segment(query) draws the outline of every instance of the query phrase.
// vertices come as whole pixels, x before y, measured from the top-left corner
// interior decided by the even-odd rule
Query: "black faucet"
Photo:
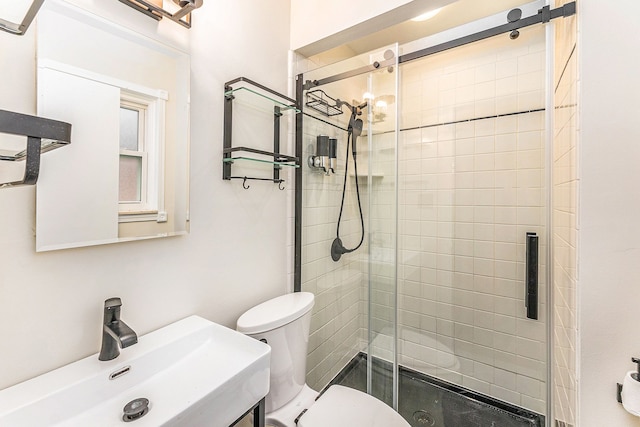
[[[137,343],[137,335],[127,324],[120,320],[121,302],[120,298],[115,297],[105,300],[104,307],[104,316],[102,336],[102,345],[98,360],[105,361],[114,359],[120,355],[120,348],[125,348]]]

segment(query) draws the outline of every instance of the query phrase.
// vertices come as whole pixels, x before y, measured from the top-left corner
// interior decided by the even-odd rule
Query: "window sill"
[[[143,222],[150,222],[152,221],[160,223],[167,221],[167,216],[166,212],[162,211],[146,211],[142,212],[119,212],[118,223]]]

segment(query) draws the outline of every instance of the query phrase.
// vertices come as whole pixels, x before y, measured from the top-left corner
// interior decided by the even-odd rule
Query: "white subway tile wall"
[[[554,344],[554,404],[556,420],[572,425],[576,425],[576,411],[577,407],[576,392],[576,337],[577,333],[576,310],[577,257],[576,253],[578,224],[577,219],[577,194],[578,186],[577,161],[578,157],[577,136],[577,61],[575,49],[576,45],[576,17],[570,17],[559,21],[555,27],[555,99],[553,153],[553,233]]]
[[[345,168],[344,161],[346,142],[346,133],[324,123],[311,119],[305,119],[303,157],[303,207],[302,290],[314,293],[316,298],[312,314],[309,345],[307,382],[312,388],[320,390],[362,349],[365,336],[365,305],[364,284],[367,278],[362,259],[367,252],[366,244],[357,253],[344,255],[340,262],[334,262],[330,255],[331,244],[336,235],[336,226],[340,205]],[[328,176],[306,166],[306,159],[315,153],[317,135],[328,135],[339,139],[338,168],[335,174]],[[360,239],[360,221],[354,191],[348,190],[345,197],[345,205],[339,233],[345,244],[349,246]],[[367,208],[366,194],[361,194],[363,198],[363,209]],[[352,163],[349,170],[354,171]]]
[[[394,341],[390,325],[395,313],[395,187],[393,183],[395,174],[395,135],[384,134],[374,138],[376,147],[369,146],[368,125],[358,141],[358,177],[356,178],[352,155],[349,161],[344,210],[340,227],[340,237],[347,248],[354,248],[360,240],[361,228],[355,184],[357,178],[367,234],[361,247],[355,252],[343,255],[339,262],[332,261],[330,254],[331,243],[336,236],[336,228],[344,184],[347,137],[346,129],[349,115],[344,107],[345,114],[333,117],[322,116],[309,109],[305,111],[323,120],[304,117],[303,168],[303,223],[302,290],[313,292],[316,296],[310,333],[307,382],[311,387],[320,390],[359,352],[367,349],[369,324],[368,319],[369,297],[372,311],[372,331],[376,331],[378,338],[373,345],[374,355],[390,359],[393,355]],[[337,165],[336,173],[328,176],[305,165],[307,158],[315,153],[317,134],[338,138]],[[362,100],[369,86],[367,76],[363,75],[323,86],[322,90],[334,98]],[[393,112],[386,112],[386,123],[379,114],[372,125],[372,134],[382,133],[388,124],[395,121]],[[376,78],[375,89],[386,90],[390,84],[392,91],[395,78],[392,73],[381,72]],[[315,74],[319,78],[345,71],[343,63],[322,68],[322,76]],[[347,61],[349,69],[364,65],[370,58],[366,56]],[[366,119],[370,111],[365,108],[361,118]],[[369,168],[375,176],[370,183],[368,177]],[[304,79],[313,79],[314,73],[306,73]],[[371,262],[371,282],[369,278],[369,259]]]

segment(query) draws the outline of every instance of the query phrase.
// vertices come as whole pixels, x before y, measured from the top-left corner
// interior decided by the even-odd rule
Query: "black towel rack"
[[[21,181],[0,183],[0,188],[11,187],[36,184],[39,175],[40,161],[41,154],[71,144],[71,124],[63,122],[4,110],[0,110],[0,133],[27,136],[27,149],[12,154],[0,153],[0,160],[9,161],[26,161],[24,177]]]

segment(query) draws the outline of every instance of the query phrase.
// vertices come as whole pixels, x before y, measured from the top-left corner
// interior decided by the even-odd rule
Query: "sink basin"
[[[97,354],[0,391],[0,427],[64,426],[117,426],[140,427],[177,426],[199,426],[227,427],[260,401],[269,392],[269,374],[270,346],[197,316],[192,316],[140,337],[137,344],[123,350],[118,358],[105,362],[99,361]],[[129,422],[123,422],[123,407],[138,397],[149,399],[148,414]]]

